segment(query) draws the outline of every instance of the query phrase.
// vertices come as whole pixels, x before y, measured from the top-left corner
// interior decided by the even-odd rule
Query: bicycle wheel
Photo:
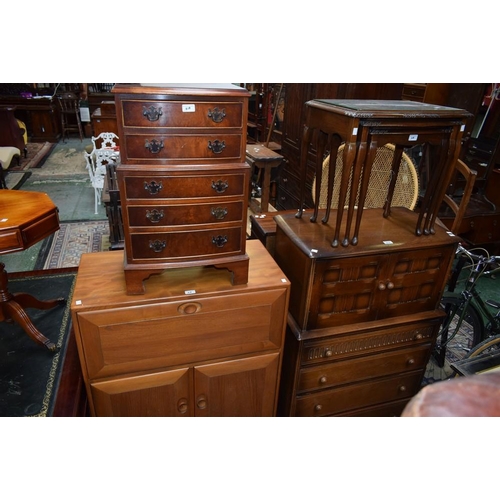
[[[449,327],[447,331],[441,331],[437,338],[435,352],[439,353],[436,357],[440,366],[444,365],[446,359],[452,362],[462,359],[469,353],[471,349],[482,341],[484,336],[484,324],[481,315],[473,305],[469,303],[459,329],[454,335],[454,333],[457,328],[457,322],[461,315],[462,311],[459,298],[450,296],[446,296],[441,299],[441,304],[445,311],[451,314],[455,311]],[[443,320],[443,326],[447,322],[448,316]]]
[[[500,334],[488,338],[478,344],[470,351],[466,357],[469,359],[478,356],[482,354],[492,354],[498,352],[500,349]]]

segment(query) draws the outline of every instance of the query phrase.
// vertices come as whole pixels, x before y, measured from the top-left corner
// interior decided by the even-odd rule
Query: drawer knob
[[[208,141],[208,149],[212,151],[215,154],[220,154],[225,148],[225,141],[223,141],[215,140],[214,142],[210,141]]]
[[[212,238],[212,243],[219,248],[222,248],[227,242],[229,237],[220,235]]]
[[[319,381],[321,384],[325,384],[327,382],[327,378],[326,376],[322,376],[319,380]]]
[[[331,357],[333,355],[333,351],[331,349],[327,349],[325,352],[325,357]]]
[[[198,312],[202,309],[202,305],[200,303],[196,302],[189,302],[184,304],[183,304],[178,307],[178,312],[184,314],[194,314]]]
[[[155,139],[150,140],[152,141],[146,140],[145,143],[145,147],[149,152],[153,154],[157,154],[163,149],[164,145],[163,141],[159,141]]]
[[[148,108],[145,106],[143,106],[143,116],[145,116],[150,122],[157,121],[158,121],[159,117],[162,116],[162,108],[160,107],[156,108],[156,107],[152,105]]]
[[[227,208],[221,207],[212,207],[211,210],[211,215],[217,219],[218,220],[223,220],[226,216],[228,212]]]
[[[415,364],[415,360],[412,358],[411,358],[407,360],[407,365],[411,366],[411,365]]]
[[[155,209],[151,210],[147,210],[146,213],[146,217],[150,222],[154,224],[158,223],[163,219],[164,215],[164,214],[163,210],[160,210]]]
[[[158,253],[162,251],[166,246],[166,241],[155,240],[153,241],[150,240],[149,243],[149,248],[153,250],[154,252]]]
[[[178,412],[182,414],[187,412],[188,408],[188,403],[187,399],[183,398],[178,401]]]
[[[391,290],[394,289],[395,285],[393,284],[395,283],[389,282],[387,284],[387,289]]]
[[[219,194],[223,193],[228,189],[229,185],[227,181],[217,180],[219,181],[212,181],[212,183],[211,187],[215,190],[217,194]]]
[[[197,407],[200,409],[206,409],[207,405],[207,403],[206,396],[199,396],[197,400]]]
[[[400,393],[405,392],[407,391],[407,390],[406,386],[402,385],[401,386],[400,385],[398,389]]]
[[[323,406],[321,404],[317,404],[316,406],[315,404],[314,411],[316,412],[320,412],[322,410]]]
[[[144,187],[146,191],[148,191],[151,195],[155,195],[159,193],[162,190],[163,186],[161,181],[158,183],[154,180],[149,183],[148,182],[144,182]]]
[[[378,288],[381,292],[382,291],[386,289],[386,287],[385,283],[379,283]]]
[[[217,107],[212,110],[210,108],[208,111],[208,117],[212,119],[213,122],[217,123],[221,123],[225,117],[226,116],[225,111],[225,109],[222,109],[222,110]]]

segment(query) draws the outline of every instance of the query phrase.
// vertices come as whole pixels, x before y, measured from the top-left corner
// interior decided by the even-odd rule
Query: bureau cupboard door
[[[92,404],[95,416],[128,417],[154,417],[177,416],[193,416],[193,406],[190,402],[190,368],[184,368],[176,370],[139,376],[124,377],[119,379],[93,383],[91,386]]]
[[[275,415],[276,398],[279,379],[278,375],[279,365],[279,353],[265,355],[206,365],[196,367],[194,371],[195,397],[195,416],[230,417],[269,417]]]
[[[307,329],[324,328],[417,313],[435,309],[438,305],[454,253],[454,244],[442,247],[418,249],[406,252],[339,259],[331,259],[318,262],[311,292],[311,303]]]

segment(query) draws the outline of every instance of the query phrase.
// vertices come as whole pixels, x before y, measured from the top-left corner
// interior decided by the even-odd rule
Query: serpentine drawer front
[[[129,294],[145,294],[144,280],[168,267],[205,265],[224,266],[232,272],[234,285],[245,284],[248,278],[248,257],[246,253],[246,231],[250,181],[250,168],[246,161],[246,134],[249,93],[243,88],[230,84],[198,86],[194,84],[157,85],[117,84],[114,88],[120,146],[121,165],[116,170],[121,197],[126,261],[124,266]]]
[[[196,101],[179,99],[175,101],[165,101],[160,97],[156,99],[134,100],[124,99],[122,103],[123,112],[122,117],[124,127],[132,127],[137,128],[141,127],[166,129],[191,127],[212,129],[216,128],[242,128],[244,121],[243,102],[233,102],[223,101],[205,102],[196,99]]]

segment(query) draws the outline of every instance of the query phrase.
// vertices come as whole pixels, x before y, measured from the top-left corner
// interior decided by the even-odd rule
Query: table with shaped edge
[[[58,230],[59,224],[58,209],[46,193],[12,190],[1,190],[0,195],[0,255],[25,250]],[[37,329],[26,312],[25,308],[32,308],[46,310],[67,302],[64,298],[42,301],[27,293],[10,293],[8,289],[8,277],[4,264],[0,262],[0,321],[10,322],[15,321],[21,326],[28,336],[38,344],[45,347],[52,352],[57,351],[57,346]]]

